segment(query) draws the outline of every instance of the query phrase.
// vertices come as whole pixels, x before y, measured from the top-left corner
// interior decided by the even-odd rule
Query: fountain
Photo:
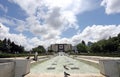
[[[49,73],[60,74],[61,72],[61,74],[65,72],[65,71],[69,73],[70,74],[81,74],[79,73],[84,74],[92,74],[90,73],[94,74],[92,73],[99,74],[100,73],[99,69],[94,67],[95,66],[89,65],[87,64],[71,58],[67,56],[64,56],[66,55],[62,52],[63,53],[59,53],[59,55],[47,61],[37,65],[31,68],[31,73],[37,74],[44,73]]]

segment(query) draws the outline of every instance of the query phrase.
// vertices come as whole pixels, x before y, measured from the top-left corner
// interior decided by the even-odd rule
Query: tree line
[[[109,37],[109,39],[105,40],[107,39],[103,39],[98,41],[94,43],[90,42],[89,41],[87,45],[84,40],[80,43],[77,45],[76,45],[78,53],[120,53],[120,33],[115,37]],[[10,39],[6,39],[6,37],[4,40],[0,40],[0,53],[10,53],[14,54],[17,53],[25,53],[25,50],[23,46],[15,44],[13,41],[12,43]],[[45,48],[43,47],[45,46],[40,45],[39,46],[32,48],[31,52],[33,53],[38,52],[40,54],[45,54],[46,52]],[[51,53],[53,52],[49,51],[47,52]]]
[[[15,44],[13,41],[12,43],[10,39],[6,39],[6,37],[4,40],[0,40],[0,53],[8,53],[12,54],[19,53],[26,53],[28,51],[25,51],[25,48],[23,46]],[[45,48],[41,45],[40,45],[37,47],[31,48],[33,49],[29,51],[32,53],[38,52],[39,54],[42,53],[46,53],[46,52]]]
[[[38,54],[45,54],[46,52],[45,48],[43,47],[45,46],[40,45],[34,48],[32,48],[32,53],[38,52]]]
[[[95,43],[89,42],[87,46],[84,41],[83,41],[76,46],[78,51],[78,53],[120,53],[120,33],[115,37],[111,37],[113,38],[109,37],[109,39],[105,40],[107,39],[103,39],[96,42]]]
[[[12,43],[10,39],[6,39],[6,37],[4,40],[0,40],[0,53],[14,53],[12,54],[17,53],[23,53],[24,51],[24,47],[20,45],[15,44],[13,41]]]

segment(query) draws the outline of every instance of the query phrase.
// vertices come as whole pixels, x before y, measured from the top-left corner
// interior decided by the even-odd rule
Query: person
[[[38,57],[38,52],[35,52],[34,59],[33,60],[37,61]]]
[[[64,73],[64,77],[67,77],[71,75],[65,72]]]
[[[30,56],[29,56],[25,59],[30,59]]]

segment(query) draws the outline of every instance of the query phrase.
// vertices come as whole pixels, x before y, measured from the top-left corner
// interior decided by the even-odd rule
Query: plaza
[[[48,77],[63,77],[65,76],[64,72],[68,73],[69,74],[71,75],[66,77],[104,77],[108,76],[105,74],[112,75],[109,77],[118,77],[119,75],[119,73],[116,73],[116,75],[112,74],[111,73],[108,69],[105,68],[109,68],[111,66],[112,71],[114,74],[114,69],[112,68],[118,68],[110,65],[113,65],[111,64],[109,64],[108,67],[104,66],[106,67],[101,67],[105,65],[100,63],[104,62],[106,61],[99,62],[99,60],[108,60],[108,62],[112,60],[114,60],[111,62],[115,63],[114,62],[115,59],[117,62],[117,59],[119,63],[120,59],[120,58],[115,58],[105,57],[89,56],[74,56],[76,57],[70,56],[68,55],[60,52],[58,55],[42,63],[39,63],[34,66],[34,64],[31,68],[31,70],[29,74],[25,76],[28,77],[45,77],[43,76]],[[107,72],[109,73],[106,73]]]

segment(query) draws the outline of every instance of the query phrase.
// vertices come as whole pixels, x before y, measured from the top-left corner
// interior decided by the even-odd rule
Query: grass
[[[97,56],[110,57],[120,57],[120,53],[82,53],[84,54],[80,53],[78,54],[70,54],[73,55],[78,55],[91,56]],[[16,54],[4,53],[0,53],[0,58],[6,58],[17,57],[21,57],[34,56],[34,54],[28,55],[30,54],[25,53],[21,54]],[[39,56],[44,56],[46,54],[39,54]],[[49,55],[49,54],[48,53],[48,55]]]
[[[120,57],[120,53],[90,53],[84,54],[80,53],[82,54],[76,54],[78,55],[91,56],[96,56],[109,57]]]
[[[29,55],[27,54],[11,54],[5,53],[1,53],[0,56],[0,58],[5,58],[18,57],[24,57]],[[33,56],[32,54],[31,56]]]

